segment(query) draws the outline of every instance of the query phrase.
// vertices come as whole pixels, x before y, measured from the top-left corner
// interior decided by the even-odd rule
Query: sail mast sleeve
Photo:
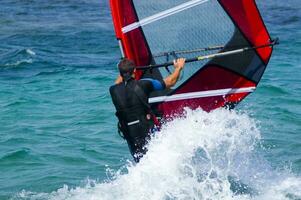
[[[144,34],[141,28],[138,28],[130,32],[126,33],[122,33],[122,28],[128,25],[139,21],[136,11],[133,4],[132,0],[110,0],[110,4],[112,16],[116,37],[120,42],[125,57],[129,59],[133,60],[136,66],[142,66],[149,65],[151,61],[151,53],[149,49],[148,45],[145,39]],[[136,75],[138,79],[141,77],[142,73],[140,70]]]

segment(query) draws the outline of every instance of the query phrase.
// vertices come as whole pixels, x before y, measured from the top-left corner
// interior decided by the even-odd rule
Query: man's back
[[[131,80],[117,84],[118,85],[111,86],[110,91],[112,99],[117,111],[116,114],[119,120],[120,125],[120,129],[128,143],[130,150],[136,161],[145,153],[146,149],[142,147],[146,144],[149,137],[149,133],[150,129],[154,126],[154,122],[152,116],[152,112],[148,104],[148,99],[150,94],[154,89],[151,80],[145,80],[137,81],[131,78]]]
[[[123,134],[128,143],[131,153],[137,163],[139,160],[146,151],[145,145],[149,138],[149,132],[154,128],[154,124],[158,122],[153,113],[151,107],[148,102],[150,95],[153,91],[157,91],[172,87],[178,80],[180,73],[184,66],[185,59],[177,59],[174,63],[175,71],[163,80],[147,79],[142,79],[138,81],[134,80],[136,71],[134,63],[125,58],[119,62],[118,66],[120,74],[115,81],[115,85],[110,88],[110,93],[114,104],[116,108],[116,115],[119,119],[118,128]]]
[[[126,83],[124,82],[111,86],[110,91],[112,97],[112,95],[117,98],[113,98],[113,102],[117,110],[128,108],[129,109],[138,105],[142,105],[143,107],[146,102],[148,105],[148,99],[150,95],[153,91],[159,90],[163,90],[165,87],[164,83],[165,82],[152,79],[142,79],[138,81],[132,79]],[[139,100],[139,96],[135,93],[137,93],[136,84],[140,89],[141,87],[143,94],[143,98],[141,94]],[[142,99],[144,102],[143,104],[141,101]]]

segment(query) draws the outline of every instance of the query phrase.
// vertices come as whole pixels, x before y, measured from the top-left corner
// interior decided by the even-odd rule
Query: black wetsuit
[[[127,141],[130,151],[134,158],[137,163],[139,160],[147,151],[145,146],[150,136],[149,135],[150,129],[154,128],[154,122],[148,101],[151,92],[157,90],[161,90],[165,89],[165,82],[152,79],[142,79],[138,81],[133,79],[110,87],[110,92],[113,103],[117,111],[116,114],[119,120],[119,128]]]

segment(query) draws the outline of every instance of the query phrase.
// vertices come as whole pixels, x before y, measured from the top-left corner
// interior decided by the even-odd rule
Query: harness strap
[[[155,125],[159,126],[160,124],[157,118],[156,119],[156,115],[153,112],[151,106],[147,103],[145,102],[148,101],[148,99],[144,100],[143,99],[144,97],[148,97],[147,96],[141,87],[137,84],[135,84],[134,90],[133,90],[135,94],[138,98],[140,101],[150,113],[151,114]]]
[[[136,121],[128,122],[127,125],[129,126],[137,124],[141,121],[139,120],[134,120]]]

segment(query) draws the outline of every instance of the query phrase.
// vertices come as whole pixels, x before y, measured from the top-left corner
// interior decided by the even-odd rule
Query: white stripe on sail
[[[248,92],[252,92],[257,88],[255,87],[248,87],[244,88],[231,88],[215,90],[212,90],[197,92],[186,93],[173,95],[169,96],[164,96],[154,97],[149,99],[149,103],[167,102],[172,101],[187,99],[201,98],[206,97],[220,96],[229,94],[244,93]]]
[[[154,15],[147,17],[137,22],[135,22],[126,26],[122,28],[122,32],[125,33],[129,32],[141,26],[143,26],[161,19],[177,13],[193,7],[206,2],[210,0],[192,0],[169,9],[158,13]]]

